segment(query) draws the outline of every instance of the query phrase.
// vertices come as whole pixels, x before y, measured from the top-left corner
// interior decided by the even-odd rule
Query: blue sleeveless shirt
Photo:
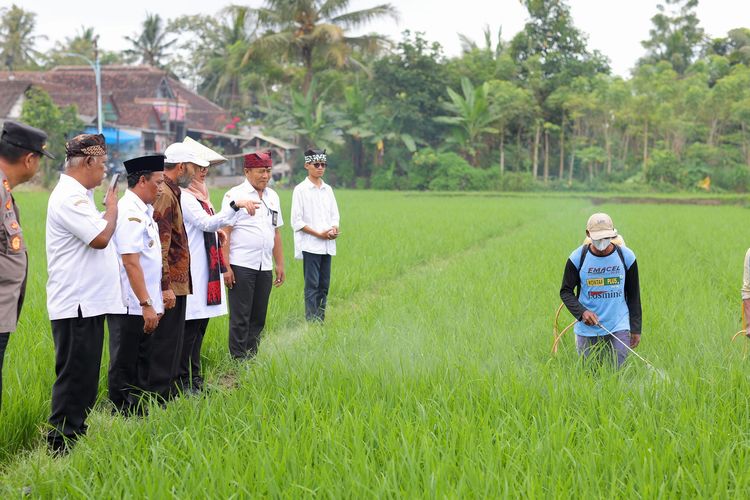
[[[630,330],[629,310],[625,298],[625,280],[626,270],[632,266],[636,259],[634,253],[624,245],[621,249],[625,264],[616,250],[607,256],[595,256],[591,251],[587,251],[583,262],[579,269],[580,285],[580,293],[578,300],[585,308],[597,314],[602,325],[612,332]],[[574,330],[577,335],[589,337],[607,335],[599,326],[589,326],[579,321],[574,325]],[[580,246],[568,258],[578,268],[584,246]]]

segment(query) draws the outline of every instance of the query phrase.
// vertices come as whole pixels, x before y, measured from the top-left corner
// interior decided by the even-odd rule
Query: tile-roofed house
[[[0,121],[4,118],[19,118],[24,94],[32,84],[27,80],[9,80],[7,81],[0,81]]]
[[[223,128],[232,121],[226,110],[192,91],[164,71],[150,66],[102,66],[102,95],[103,119],[105,128],[141,137],[139,152],[162,151],[170,143],[181,139],[186,135],[199,139],[205,134],[233,152],[239,152],[239,140],[230,138]],[[0,71],[0,118],[19,118],[9,112],[15,107],[19,114],[24,92],[31,86],[44,89],[58,106],[76,105],[79,114],[89,126],[95,124],[97,111],[95,76],[93,70],[87,66],[60,66],[47,71]]]
[[[237,118],[232,119],[228,111],[188,88],[163,70],[149,66],[130,66],[108,65],[101,68],[102,101],[104,132],[114,163],[135,155],[163,151],[170,143],[181,140],[187,135],[197,140],[208,141],[230,159],[230,165],[221,168],[227,175],[232,170],[241,172],[243,145],[257,136],[248,132],[244,134],[236,129]],[[89,66],[60,66],[47,71],[0,71],[0,122],[6,118],[19,119],[25,92],[31,87],[37,87],[46,91],[58,106],[76,105],[80,118],[88,125],[86,132],[95,132],[97,109],[95,74]]]
[[[137,104],[142,112],[138,114],[134,109],[125,117],[115,120],[120,125],[134,127],[143,127],[147,125],[151,107],[157,108],[165,116],[169,111],[173,118],[184,119],[189,128],[209,130],[221,133],[230,120],[226,110],[187,88],[162,70],[148,66],[102,66],[102,93],[103,101],[113,101],[123,105]],[[15,81],[29,81],[48,92],[58,106],[76,104],[81,115],[96,116],[96,96],[95,77],[93,72],[88,66],[60,66],[44,72],[0,72],[0,82]]]

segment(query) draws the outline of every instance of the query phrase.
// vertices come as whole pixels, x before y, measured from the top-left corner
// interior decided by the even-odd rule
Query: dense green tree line
[[[167,20],[149,14],[140,28],[127,38],[131,47],[121,53],[102,52],[105,63],[146,63],[166,68],[248,124],[260,124],[270,133],[305,146],[313,144],[330,149],[333,180],[344,185],[402,189],[580,189],[696,189],[710,177],[712,189],[747,191],[750,183],[750,29],[739,27],[720,38],[708,39],[695,12],[699,0],[666,0],[656,9],[648,39],[642,42],[644,52],[628,79],[612,75],[605,55],[588,48],[586,36],[577,27],[564,0],[522,0],[529,13],[524,28],[508,40],[486,28],[482,42],[461,35],[462,54],[446,58],[439,44],[426,40],[422,34],[407,32],[395,43],[378,34],[353,36],[351,32],[378,18],[398,16],[390,3],[352,12],[348,0],[267,0],[262,9],[231,5],[212,16],[184,16]],[[92,57],[96,38],[95,30],[85,27],[44,55],[36,53],[35,15],[14,5],[3,11],[0,26],[0,61],[7,69],[40,68],[67,62],[62,52],[77,52]]]

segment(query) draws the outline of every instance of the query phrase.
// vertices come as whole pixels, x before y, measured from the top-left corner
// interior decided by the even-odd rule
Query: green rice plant
[[[44,266],[34,271],[33,306],[26,309],[5,367],[6,389],[0,434],[4,448],[0,494],[11,496],[90,498],[151,497],[502,497],[744,497],[750,492],[747,372],[739,347],[728,342],[739,323],[739,288],[745,247],[735,228],[744,226],[745,210],[736,206],[608,205],[593,207],[584,198],[445,196],[343,191],[337,193],[342,215],[339,255],[334,258],[331,297],[325,326],[307,325],[303,320],[301,263],[292,261],[291,230],[284,228],[288,283],[273,292],[268,327],[257,359],[250,363],[236,363],[227,358],[225,318],[211,320],[206,341],[205,364],[212,390],[200,397],[181,398],[141,419],[110,416],[103,396],[91,416],[89,434],[65,459],[48,456],[38,429],[46,418],[52,377],[52,348],[43,305]],[[619,372],[606,365],[594,370],[579,361],[570,335],[554,358],[549,353],[552,325],[565,259],[582,240],[585,221],[593,211],[608,211],[639,259],[645,327],[639,352],[670,377],[657,379],[635,357]],[[43,225],[43,195],[19,195],[34,263],[44,259],[34,235]],[[289,208],[289,193],[282,193],[282,207]]]

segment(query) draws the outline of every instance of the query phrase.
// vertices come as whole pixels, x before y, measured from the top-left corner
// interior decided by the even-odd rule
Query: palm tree
[[[307,92],[299,92],[290,88],[289,99],[269,100],[269,105],[263,110],[267,112],[267,120],[270,124],[272,131],[282,136],[291,138],[298,144],[314,144],[322,148],[327,148],[333,145],[339,145],[344,142],[340,129],[345,123],[339,113],[327,104],[326,98],[329,88],[316,92],[316,80],[313,80]]]
[[[373,20],[387,16],[397,19],[397,10],[390,4],[383,4],[367,9],[350,12],[346,12],[351,0],[266,0],[265,6],[256,10],[260,23],[271,31],[259,39],[256,45],[260,48],[270,47],[280,49],[301,61],[305,71],[305,76],[302,91],[306,94],[314,75],[313,63],[316,57],[320,57],[340,67],[349,61],[352,47],[358,47],[371,51],[378,51],[388,40],[382,36],[374,34],[352,37],[345,35],[345,31],[358,28]]]
[[[161,17],[157,14],[147,14],[142,26],[142,32],[139,34],[134,34],[133,37],[125,36],[124,38],[132,44],[132,48],[123,51],[125,55],[135,60],[140,60],[143,64],[147,64],[152,66],[162,68],[163,64],[162,60],[168,56],[167,50],[177,42],[177,37],[167,41],[169,33],[165,28]]]
[[[483,136],[490,133],[495,134],[499,131],[491,126],[497,121],[498,115],[495,109],[491,106],[489,96],[489,86],[487,82],[476,88],[472,85],[469,79],[465,77],[461,79],[462,95],[447,87],[447,91],[451,101],[443,104],[444,109],[451,115],[433,118],[437,122],[452,126],[453,135],[448,141],[457,144],[460,149],[466,153],[473,165],[477,165],[479,149]]]
[[[211,41],[204,46],[206,52],[203,66],[200,70],[203,80],[200,86],[202,92],[229,109],[234,110],[247,106],[250,95],[243,80],[249,68],[251,52],[249,47],[257,37],[257,20],[250,8],[232,5],[221,11],[221,23],[217,25]]]
[[[37,40],[47,37],[34,35],[36,14],[24,10],[14,4],[9,8],[0,8],[0,62],[11,71],[24,66],[34,66],[36,63],[35,59],[42,55],[33,48]]]
[[[497,42],[493,44],[492,33],[489,26],[485,25],[483,29],[484,44],[483,48],[475,41],[464,34],[458,34],[462,51],[465,54],[474,51],[482,52],[488,54],[494,59],[498,58],[507,50],[507,43],[502,38],[502,28],[498,28],[497,38]]]
[[[64,42],[57,41],[55,48],[49,54],[47,58],[50,65],[58,65],[71,64],[69,65],[81,64],[81,60],[67,55],[67,53],[79,54],[91,60],[95,60],[95,48],[98,38],[94,27],[87,27],[82,25],[73,37],[66,37]]]

